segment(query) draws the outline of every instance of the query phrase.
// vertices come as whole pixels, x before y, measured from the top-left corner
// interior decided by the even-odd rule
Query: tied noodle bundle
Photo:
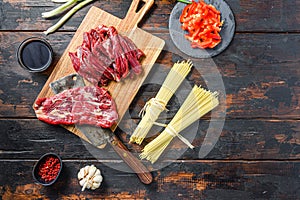
[[[177,137],[191,148],[195,148],[189,143],[190,142],[179,134],[179,133],[204,115],[216,107],[219,103],[217,96],[218,96],[218,92],[213,92],[213,93],[202,88],[194,85],[194,87],[174,117],[161,134],[152,141],[146,145],[140,155],[141,159],[146,159],[153,163],[157,161],[157,160],[175,136]]]
[[[153,125],[154,124],[161,126],[165,125],[155,122],[162,111],[166,110],[166,106],[168,102],[179,86],[185,78],[190,71],[193,64],[189,61],[181,61],[183,62],[178,62],[174,64],[166,78],[162,86],[157,94],[155,98],[150,99],[145,105],[143,109],[141,110],[140,115],[142,115],[142,119],[135,130],[130,139],[130,142],[134,142],[140,145]]]

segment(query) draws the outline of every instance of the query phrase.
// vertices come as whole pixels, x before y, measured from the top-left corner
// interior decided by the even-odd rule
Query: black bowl
[[[20,65],[25,69],[31,72],[42,72],[46,70],[52,64],[53,58],[53,50],[51,46],[45,39],[36,37],[30,37],[32,38],[28,38],[21,43],[17,51],[17,58]]]
[[[37,162],[34,166],[32,173],[33,177],[36,181],[38,183],[45,186],[49,186],[55,183],[57,180],[62,170],[63,164],[61,159],[57,154],[53,153],[46,153],[48,154],[44,154]],[[45,161],[49,159],[49,158],[53,158],[58,160],[59,162],[60,167],[55,178],[53,180],[49,181],[44,180],[39,174],[39,171],[42,164],[46,162]]]

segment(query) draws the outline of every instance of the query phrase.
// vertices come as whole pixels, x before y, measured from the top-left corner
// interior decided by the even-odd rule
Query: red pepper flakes
[[[193,0],[192,3],[188,5],[184,8],[180,17],[180,21],[182,24],[181,28],[189,32],[185,36],[185,38],[191,41],[192,48],[213,48],[218,45],[221,41],[221,37],[219,34],[223,22],[220,21],[221,17],[220,12],[212,5],[207,4],[202,0],[196,2]]]
[[[41,178],[43,180],[46,182],[50,182],[54,180],[57,176],[59,172],[60,168],[61,167],[60,162],[58,158],[51,156],[49,156],[44,159],[43,160],[40,165],[38,169],[38,174]]]

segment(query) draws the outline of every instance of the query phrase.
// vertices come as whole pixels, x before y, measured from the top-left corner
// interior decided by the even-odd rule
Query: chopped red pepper
[[[59,172],[61,165],[60,167],[60,162],[58,158],[51,156],[49,156],[44,159],[43,160],[40,165],[38,169],[39,170],[38,173],[41,178],[42,179],[46,182],[50,182],[54,180],[57,176]]]
[[[213,48],[218,45],[221,41],[221,37],[219,33],[221,29],[223,22],[220,21],[221,18],[220,13],[213,5],[208,5],[202,0],[196,2],[193,0],[191,4],[185,6],[180,17],[180,21],[182,24],[181,28],[189,32],[185,37],[191,41],[192,48]]]

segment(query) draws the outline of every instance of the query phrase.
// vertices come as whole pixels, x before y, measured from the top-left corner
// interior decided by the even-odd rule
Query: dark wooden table
[[[215,146],[207,156],[201,158],[198,154],[211,120],[222,121],[218,118],[211,119],[207,114],[199,123],[200,127],[194,140],[195,150],[187,150],[177,159],[171,160],[170,165],[153,172],[154,182],[149,185],[142,184],[134,174],[114,169],[114,166],[124,164],[109,146],[105,149],[109,154],[96,159],[95,155],[99,150],[59,126],[48,125],[36,119],[32,104],[46,81],[51,69],[44,73],[29,73],[18,65],[16,54],[17,47],[24,39],[34,36],[45,38],[49,41],[55,52],[55,64],[61,56],[89,8],[94,5],[120,18],[124,17],[131,2],[116,0],[96,1],[78,12],[57,32],[46,37],[42,32],[59,19],[45,20],[40,17],[42,12],[53,9],[56,5],[48,0],[37,1],[27,0],[23,1],[1,0],[0,5],[0,134],[0,199],[160,199],[300,199],[300,97],[300,55],[300,26],[299,1],[283,0],[269,1],[227,0],[235,15],[236,21],[236,34],[230,46],[222,53],[213,59],[222,78],[226,92],[226,115],[225,124]],[[157,1],[140,25],[146,31],[165,39],[166,45],[156,62],[166,71],[178,60],[185,58],[173,45],[168,32],[168,21],[171,10],[176,4],[175,0]],[[63,173],[57,183],[50,187],[44,187],[35,183],[31,174],[33,166],[39,157],[46,152],[55,152],[62,157],[64,164]],[[88,164],[94,164],[102,170],[104,181],[98,190],[82,192],[77,180],[78,169]],[[130,107],[129,111],[135,123],[139,121],[138,112],[148,99],[156,94],[159,88],[156,84],[147,84],[141,88]],[[128,144],[129,134],[134,128],[124,120],[123,129],[116,132],[132,152],[137,153],[141,150],[137,145]],[[189,83],[207,85],[197,70],[193,70],[188,79]],[[164,116],[167,120],[174,115],[180,104],[174,98],[170,103],[170,112]],[[171,151],[176,152],[186,148],[183,144],[179,143]],[[156,74],[154,69],[149,76],[150,80]],[[145,165],[152,167],[145,160]]]

